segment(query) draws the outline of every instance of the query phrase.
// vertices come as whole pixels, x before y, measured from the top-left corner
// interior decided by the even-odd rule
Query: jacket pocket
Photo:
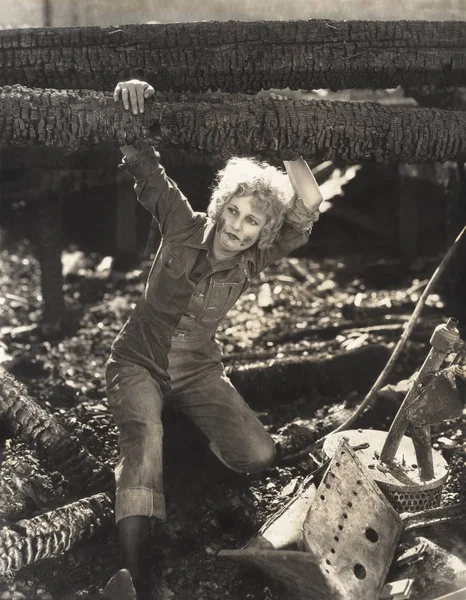
[[[154,270],[149,279],[148,288],[148,294],[150,301],[155,301],[157,304],[165,306],[169,304],[180,287],[180,279],[186,272],[186,266],[182,260],[170,251],[165,257],[161,255],[161,264],[159,269]]]
[[[212,281],[209,291],[208,291],[201,319],[202,322],[212,323],[222,319],[234,305],[236,301],[244,290],[246,281],[242,281],[236,282],[222,282]]]

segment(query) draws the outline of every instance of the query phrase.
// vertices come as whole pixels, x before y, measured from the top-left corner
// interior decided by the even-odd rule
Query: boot
[[[150,531],[150,518],[145,516],[138,516],[123,517],[117,524],[122,555],[124,569],[129,571],[136,593],[137,600],[151,600],[151,586],[150,567],[148,559],[148,543]]]
[[[127,569],[121,569],[110,579],[103,591],[103,600],[137,600],[136,592],[132,580],[130,573]]]

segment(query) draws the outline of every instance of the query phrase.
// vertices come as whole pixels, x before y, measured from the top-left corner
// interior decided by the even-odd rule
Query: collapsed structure
[[[416,86],[458,87],[466,85],[466,23],[309,21],[274,23],[210,23],[124,26],[119,28],[74,28],[55,30],[0,31],[0,63],[0,140],[6,149],[13,145],[41,148],[35,155],[36,165],[44,165],[43,149],[62,149],[72,167],[77,152],[114,143],[117,131],[125,131],[128,140],[149,135],[162,149],[224,157],[232,153],[292,158],[302,153],[307,159],[406,163],[460,161],[466,156],[466,116],[461,110],[345,102],[291,100],[285,103],[249,95],[268,87],[293,89]],[[357,432],[351,437],[345,432],[327,443],[326,450],[331,462],[311,500],[316,504],[304,524],[306,552],[249,549],[224,554],[268,565],[286,579],[296,576],[301,597],[320,598],[324,588],[328,598],[372,598],[375,590],[381,594],[387,570],[404,525],[398,513],[407,508],[404,497],[392,495],[390,504],[367,474],[372,465],[363,460],[366,448],[372,462],[376,452],[393,460],[395,444],[374,447],[373,437]],[[41,208],[44,246],[42,263],[46,320],[62,322],[64,307],[61,295],[61,267],[56,231],[60,224],[45,188],[38,199]],[[134,117],[115,105],[108,92],[118,79],[137,75],[155,84],[159,92],[142,117]],[[416,464],[425,471],[410,492],[426,500],[411,502],[410,510],[436,507],[447,466],[440,461],[432,465],[427,456],[430,440],[425,436],[416,449]],[[84,524],[71,541],[87,538],[97,522],[109,522],[109,496],[103,494],[69,509],[55,523],[73,532],[73,509]],[[416,407],[409,402],[402,417],[424,431],[432,416],[432,395],[440,392],[430,390],[429,402]],[[20,523],[18,531],[6,532],[4,545],[14,548],[46,528],[42,520],[39,525]],[[329,547],[326,529],[318,540],[310,541],[316,529],[314,521],[335,525],[329,518],[338,510],[346,542],[334,531],[334,544]],[[351,497],[355,491],[373,508],[363,532],[356,530]],[[103,489],[109,475],[101,466],[60,432],[66,442],[63,447],[76,449],[88,468],[95,471]],[[362,540],[373,553],[374,569],[360,558],[349,566],[348,556]],[[446,344],[440,362],[429,361],[428,375],[435,373],[446,354],[456,349],[458,336]],[[22,550],[4,568],[5,572],[27,563]],[[308,573],[310,565],[318,583],[313,588]],[[59,552],[71,545],[68,541],[52,551]],[[49,549],[32,557],[51,556]],[[9,418],[22,422],[20,413]],[[408,449],[410,466],[414,450]],[[415,401],[428,396],[417,394]]]

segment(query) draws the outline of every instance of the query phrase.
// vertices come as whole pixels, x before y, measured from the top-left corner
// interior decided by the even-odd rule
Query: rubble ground
[[[396,260],[357,255],[341,257],[285,259],[268,269],[238,302],[219,331],[227,367],[259,361],[271,364],[282,357],[343,354],[373,344],[394,348],[434,266],[422,261],[413,269],[400,268]],[[117,435],[105,401],[104,366],[112,342],[143,289],[148,263],[130,272],[113,272],[97,269],[104,256],[92,253],[83,254],[65,279],[66,301],[71,321],[76,323],[76,329],[59,341],[40,341],[21,334],[21,327],[38,323],[41,317],[40,272],[29,242],[9,239],[0,252],[0,363],[27,387],[32,398],[56,416],[69,431],[76,433],[91,452],[113,466],[116,458]],[[179,419],[166,414],[166,482],[168,521],[154,535],[152,555],[156,580],[154,596],[157,600],[225,599],[243,600],[279,600],[288,596],[259,573],[216,558],[220,549],[241,547],[292,493],[314,465],[311,458],[251,476],[233,474],[217,462],[198,433]],[[61,600],[101,598],[102,587],[119,566],[116,536],[114,529],[100,532],[91,540],[80,544],[65,554],[22,569],[14,576],[0,580],[0,600],[24,599]],[[337,419],[362,399],[368,388],[337,397],[311,397],[305,394],[273,403],[264,398],[247,398],[273,436],[295,451],[307,444],[306,433],[328,415]],[[410,376],[426,357],[431,331],[448,317],[441,295],[431,294],[420,321],[388,381],[395,383]],[[433,428],[434,445],[453,467],[443,495],[443,504],[465,501],[463,433],[458,419]],[[58,473],[50,475],[45,468],[42,483],[37,477],[25,517],[29,517],[66,502]],[[387,428],[394,411],[377,405],[364,420],[364,427]],[[0,438],[2,458],[29,451],[3,431]],[[429,599],[430,590],[418,582],[415,598]],[[380,373],[368,373],[372,383]],[[64,259],[76,249],[71,247],[64,254]]]

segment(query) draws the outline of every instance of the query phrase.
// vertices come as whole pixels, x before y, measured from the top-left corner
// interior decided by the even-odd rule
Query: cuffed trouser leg
[[[163,492],[162,447],[163,429],[161,419],[161,413],[163,405],[163,394],[160,386],[143,367],[124,361],[117,361],[110,364],[107,370],[107,392],[109,405],[119,431],[119,442],[120,454],[115,471],[116,487],[115,514],[117,522],[126,517],[138,515],[152,517],[162,520],[166,519],[165,500]]]

